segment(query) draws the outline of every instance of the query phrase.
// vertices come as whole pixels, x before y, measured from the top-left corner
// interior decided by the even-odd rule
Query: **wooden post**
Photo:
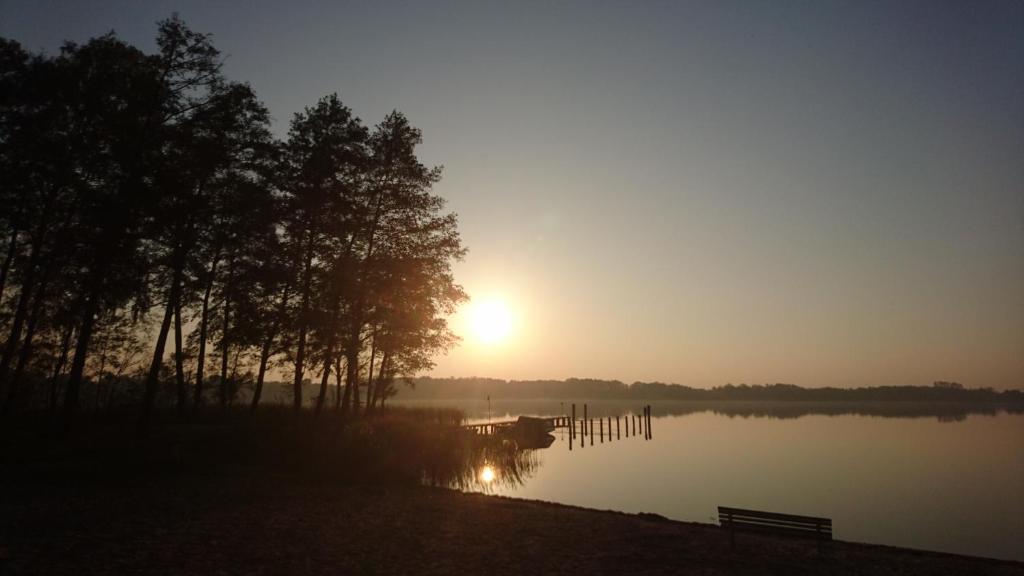
[[[585,402],[583,409],[583,419],[584,423],[583,430],[583,436],[587,436],[586,422],[589,420],[588,413],[588,407],[586,403]]]
[[[572,421],[573,425],[570,428],[571,431],[570,436],[570,441],[575,439],[575,433],[576,427],[575,429],[576,415],[576,405],[574,402],[572,405]]]
[[[727,521],[729,525],[730,533],[731,547],[734,552],[735,548],[735,526],[732,521],[732,514],[731,512],[727,514]]]
[[[589,429],[588,434],[589,432],[590,443],[592,447],[594,443],[594,441],[593,420],[594,419],[590,419],[589,422]]]
[[[621,434],[620,417],[616,415],[616,438],[617,440],[621,439]]]
[[[604,420],[603,418],[599,418],[599,426],[600,442],[603,443],[604,441]]]

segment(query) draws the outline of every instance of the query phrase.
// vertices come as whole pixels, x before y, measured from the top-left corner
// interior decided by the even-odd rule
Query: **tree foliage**
[[[318,377],[322,386],[311,405],[324,410],[332,374],[337,384],[334,407],[352,416],[372,410],[394,392],[394,383],[423,371],[456,340],[444,319],[466,296],[452,275],[451,264],[464,255],[455,217],[432,190],[442,170],[421,164],[415,152],[423,137],[400,112],[393,112],[371,130],[333,93],[295,115],[285,141],[272,137],[269,113],[248,84],[227,80],[210,36],[192,31],[175,15],[158,25],[156,53],[148,54],[109,34],[79,45],[67,43],[57,55],[31,54],[12,40],[0,39],[0,395],[5,410],[60,409],[68,426],[79,411],[137,404],[143,432],[161,407],[174,408],[182,418],[212,399],[225,408],[247,387],[255,410],[269,370],[286,367],[293,376],[294,407],[305,407],[302,383]]]

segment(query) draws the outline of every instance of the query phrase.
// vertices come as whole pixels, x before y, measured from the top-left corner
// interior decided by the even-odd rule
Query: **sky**
[[[276,134],[285,135],[291,115],[334,91],[370,126],[397,108],[424,132],[421,160],[445,168],[436,190],[457,214],[468,257],[454,267],[457,279],[475,300],[451,319],[465,341],[437,362],[433,375],[530,379],[580,377],[669,382],[702,387],[733,383],[789,382],[805,386],[927,385],[938,379],[1000,389],[1024,387],[1024,2],[950,2],[464,2],[65,2],[0,0],[0,33],[33,50],[56,51],[64,39],[81,42],[111,30],[144,50],[153,51],[156,22],[176,11],[194,30],[212,33],[230,79],[249,81],[273,114]],[[479,339],[473,331],[475,305],[505,306],[509,317],[508,337]]]

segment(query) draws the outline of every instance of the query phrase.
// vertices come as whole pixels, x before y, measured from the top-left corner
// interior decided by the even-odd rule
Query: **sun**
[[[471,319],[474,336],[480,342],[487,345],[499,344],[507,339],[511,331],[512,325],[512,316],[506,304],[499,300],[487,300],[476,304],[472,310]]]

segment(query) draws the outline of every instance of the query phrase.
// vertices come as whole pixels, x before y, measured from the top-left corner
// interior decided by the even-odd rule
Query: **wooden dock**
[[[481,435],[491,435],[510,430],[518,424],[519,420],[508,420],[488,423],[467,424],[461,427]],[[558,417],[536,418],[536,420],[545,421],[552,429],[569,428],[570,424],[569,417],[556,416]]]
[[[479,435],[512,434],[518,425],[539,426],[552,431],[563,429],[568,433],[568,446],[571,451],[577,442],[580,448],[586,447],[588,437],[590,446],[594,445],[596,438],[601,443],[622,439],[623,435],[627,438],[631,437],[642,436],[645,441],[653,438],[651,431],[651,405],[641,406],[639,413],[629,413],[621,416],[597,418],[596,429],[594,419],[588,416],[588,404],[583,404],[583,418],[577,419],[576,403],[571,406],[571,416],[537,417],[524,417],[527,422],[518,419],[463,425],[462,427]]]

